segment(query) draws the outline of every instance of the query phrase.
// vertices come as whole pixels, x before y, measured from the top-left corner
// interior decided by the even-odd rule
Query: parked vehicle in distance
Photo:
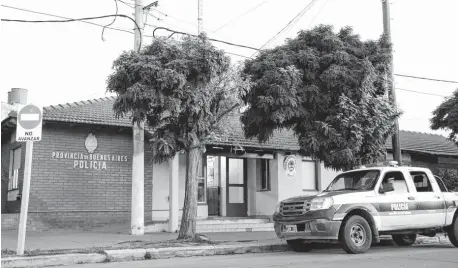
[[[436,178],[428,168],[397,166],[397,162],[368,165],[339,174],[325,190],[316,195],[293,197],[282,201],[278,204],[273,217],[275,232],[280,239],[285,239],[294,251],[303,252],[312,250],[312,242],[340,243],[342,247],[347,253],[355,254],[367,252],[373,242],[379,243],[381,235],[391,235],[394,242],[400,246],[408,246],[414,243],[418,234],[432,237],[439,233],[446,233],[453,245],[458,248],[458,193],[449,192],[440,178]]]

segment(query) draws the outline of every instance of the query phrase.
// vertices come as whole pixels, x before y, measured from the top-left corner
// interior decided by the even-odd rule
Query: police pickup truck
[[[367,252],[373,243],[380,243],[380,236],[390,235],[395,243],[400,246],[409,246],[415,242],[417,234],[428,236],[434,236],[438,233],[446,233],[454,247],[458,247],[458,193],[449,192],[440,178],[435,177],[429,169],[416,167],[398,166],[396,162],[389,162],[382,165],[368,165],[339,174],[325,190],[316,195],[293,197],[280,202],[277,207],[273,216],[275,231],[279,239],[285,239],[294,251],[303,252],[312,250],[312,242],[340,243],[342,247],[347,253],[355,254]]]

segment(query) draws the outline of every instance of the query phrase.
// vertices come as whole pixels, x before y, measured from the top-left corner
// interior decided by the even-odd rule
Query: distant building
[[[131,121],[127,118],[115,119],[112,109],[114,98],[110,97],[48,107],[44,108],[43,138],[34,144],[29,209],[29,229],[46,229],[60,227],[88,227],[130,221],[132,153],[133,149]],[[213,142],[207,145],[207,151],[199,167],[198,202],[198,219],[207,219],[214,216],[238,218],[242,217],[263,218],[270,217],[279,201],[289,197],[320,191],[327,186],[337,173],[324,167],[319,163],[299,154],[297,140],[291,131],[277,132],[267,143],[261,144],[257,141],[245,138],[237,114],[232,114],[225,123],[234,132],[226,140]],[[170,195],[178,195],[180,213],[183,204],[186,169],[186,159],[183,153],[178,154],[178,166],[151,163],[151,151],[145,136],[145,191],[144,195],[145,222],[149,224],[147,231],[161,230],[159,223],[168,220]],[[20,198],[22,186],[25,144],[15,141],[15,117],[2,119],[2,228],[17,228],[17,218],[20,207]],[[401,144],[405,158],[415,165],[427,166],[448,165],[452,169],[458,167],[458,148],[444,137],[410,132],[401,132]],[[171,169],[177,171],[179,176],[179,185],[176,191],[169,192],[169,177]]]

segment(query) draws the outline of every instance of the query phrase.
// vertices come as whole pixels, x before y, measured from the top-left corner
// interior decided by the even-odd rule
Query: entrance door
[[[226,179],[227,184],[226,193],[227,200],[226,215],[229,217],[243,217],[247,216],[247,195],[246,172],[246,160],[242,159],[232,158],[227,158],[226,163],[227,170]]]

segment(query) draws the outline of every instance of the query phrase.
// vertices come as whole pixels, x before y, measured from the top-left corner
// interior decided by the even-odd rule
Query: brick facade
[[[29,226],[29,230],[38,230],[50,228],[81,227],[89,227],[112,223],[130,222],[132,156],[133,148],[131,128],[119,128],[91,125],[75,125],[48,123],[43,126],[43,136],[42,141],[34,143],[29,209],[29,217],[33,224]],[[151,153],[146,144],[145,151],[145,218],[151,220],[152,198],[152,176]],[[98,144],[94,154],[99,154],[95,165],[90,163],[90,159],[84,160],[75,160],[79,154],[89,155],[84,144],[89,133],[95,134]],[[9,158],[4,158],[4,149],[2,144],[2,177],[3,179],[4,164],[9,164]],[[23,176],[21,174],[19,182],[21,186]],[[17,211],[9,211],[8,213],[19,212]],[[9,166],[5,166],[7,172]]]

